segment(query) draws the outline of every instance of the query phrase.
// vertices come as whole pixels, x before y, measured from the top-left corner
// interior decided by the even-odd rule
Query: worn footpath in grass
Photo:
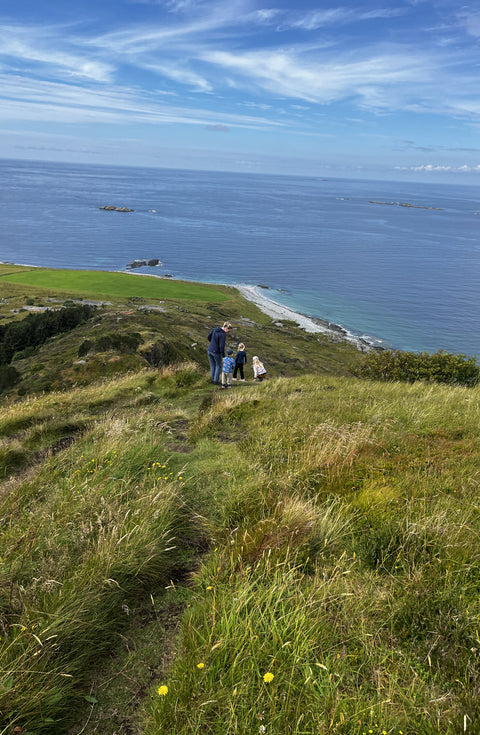
[[[480,571],[479,532],[480,390],[421,384],[375,383],[346,377],[304,376],[237,385],[226,393],[205,387],[205,371],[194,364],[185,364],[8,403],[0,421],[3,445],[29,458],[15,466],[4,461],[0,516],[2,525],[1,652],[3,734],[17,727],[32,733],[108,733],[112,721],[117,733],[191,735],[195,733],[352,734],[455,735],[459,732],[475,733],[480,725],[479,606]],[[70,421],[71,444],[53,450]],[[97,667],[98,650],[113,655]]]
[[[171,462],[168,447],[172,439],[172,427],[185,416],[162,400],[161,393],[175,385],[175,371],[171,371],[161,382],[156,400],[143,405],[142,394],[149,393],[142,376],[129,377],[111,384],[106,391],[72,393],[51,395],[21,404],[15,419],[11,407],[2,418],[3,439],[26,449],[32,440],[32,431],[42,432],[48,450],[48,424],[55,424],[57,414],[66,415],[73,403],[76,414],[83,403],[84,432],[66,451],[45,454],[42,462],[30,467],[26,473],[4,465],[3,474],[10,475],[2,490],[0,513],[2,527],[0,615],[3,632],[0,643],[2,733],[11,733],[16,726],[32,732],[62,732],[71,715],[73,702],[85,692],[91,666],[101,653],[109,649],[126,622],[126,612],[137,594],[145,585],[165,583],[185,568],[202,531],[192,531],[182,490],[183,482],[180,462]],[[118,400],[117,413],[111,408],[99,416],[94,409],[116,396]]]

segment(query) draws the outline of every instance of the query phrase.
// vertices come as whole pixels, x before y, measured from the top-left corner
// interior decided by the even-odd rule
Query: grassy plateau
[[[303,333],[290,322],[278,327],[234,290],[124,275],[139,286],[158,282],[158,292],[107,291],[112,281],[106,275],[80,292],[83,299],[110,297],[91,320],[12,360],[22,379],[0,398],[0,735],[197,735],[318,735],[452,735],[480,732],[480,388],[364,380],[350,374],[364,357],[350,345]],[[226,319],[232,320],[231,347],[244,340],[249,356],[260,354],[272,377],[260,384],[248,380],[222,392],[209,384],[205,334]],[[26,275],[42,272],[5,265],[0,270],[0,325],[24,318],[30,309],[55,308],[72,299],[74,276],[57,285],[48,275],[33,283]]]

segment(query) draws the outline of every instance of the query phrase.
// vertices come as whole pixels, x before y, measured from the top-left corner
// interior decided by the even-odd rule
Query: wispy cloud
[[[33,28],[4,25],[0,27],[0,56],[25,62],[36,62],[43,71],[60,77],[74,77],[101,82],[111,82],[114,67],[110,63],[94,58],[89,54],[82,55],[73,53],[62,48],[61,29],[57,28]]]
[[[10,75],[0,74],[0,99],[8,100],[8,104],[0,105],[0,121],[27,120],[73,123],[99,123],[124,124],[130,122],[149,124],[170,123],[174,122],[192,125],[223,124],[233,127],[257,129],[269,129],[282,126],[282,123],[259,116],[225,113],[199,108],[169,105],[159,101],[156,95],[126,87],[117,87],[113,90],[86,89],[82,87],[52,82],[40,82]]]
[[[284,25],[309,31],[317,30],[320,28],[335,25],[343,25],[377,19],[384,19],[399,16],[406,11],[400,8],[381,8],[370,10],[357,10],[340,6],[339,7],[312,11],[294,19],[291,16],[290,20],[284,21]]]
[[[101,34],[84,41],[88,45],[119,54],[127,53],[134,54],[139,54],[151,51],[165,51],[174,49],[181,50],[186,44],[197,45],[201,37],[203,43],[207,42],[211,35],[225,28],[237,26],[245,14],[240,10],[244,5],[237,0],[233,0],[227,4],[209,4],[205,11],[197,15],[188,15],[186,20],[180,20],[176,22],[164,22],[146,25],[137,25]]]
[[[347,97],[354,96],[361,99],[370,106],[386,106],[387,102],[384,91],[386,87],[402,84],[413,84],[428,77],[430,62],[419,54],[407,53],[384,54],[351,61],[329,59],[324,61],[302,57],[288,50],[256,51],[236,54],[225,51],[215,51],[203,53],[202,60],[239,74],[259,87],[277,95],[324,104]]]
[[[186,85],[200,92],[212,92],[212,87],[209,81],[195,72],[187,68],[186,69],[172,64],[165,63],[165,64],[160,63],[158,64],[145,62],[140,65],[145,69],[184,85]]]

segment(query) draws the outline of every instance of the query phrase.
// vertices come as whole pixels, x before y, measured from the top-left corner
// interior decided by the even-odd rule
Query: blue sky
[[[3,0],[0,6],[0,157],[131,165],[349,177],[426,180],[480,183],[480,5],[442,0],[378,0],[339,3],[284,0],[76,0]]]

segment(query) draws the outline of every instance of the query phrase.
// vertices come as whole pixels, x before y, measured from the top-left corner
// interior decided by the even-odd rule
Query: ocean
[[[5,160],[0,161],[2,222],[0,261],[61,268],[123,270],[132,260],[158,258],[162,265],[135,271],[203,282],[268,286],[261,294],[297,311],[342,325],[351,333],[392,348],[419,351],[442,350],[480,356],[480,207],[478,186],[396,182],[104,166]],[[131,213],[109,212],[98,208],[104,205],[124,206],[136,210]]]

